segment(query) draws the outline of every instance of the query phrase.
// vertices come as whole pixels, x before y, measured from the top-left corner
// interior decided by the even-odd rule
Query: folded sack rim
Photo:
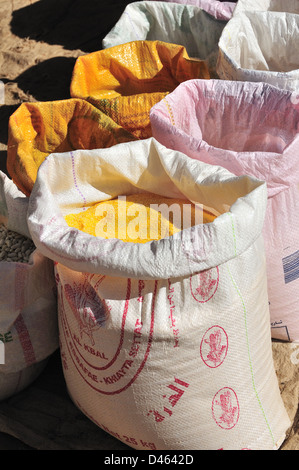
[[[151,138],[141,141],[118,144],[109,149],[91,150],[83,150],[57,155],[53,154],[46,158],[39,169],[36,181],[29,199],[28,214],[28,226],[32,239],[41,253],[55,262],[59,262],[73,270],[122,277],[149,279],[165,279],[186,276],[214,267],[236,257],[248,248],[261,235],[267,202],[266,183],[246,175],[237,177],[223,168],[192,160],[182,153],[170,150]],[[199,191],[208,198],[214,187],[224,194],[229,185],[234,199],[229,211],[222,214],[211,223],[198,225],[167,238],[142,244],[126,242],[116,239],[105,239],[93,236],[67,226],[61,207],[57,202],[59,195],[55,198],[50,186],[57,188],[57,177],[52,169],[59,164],[60,168],[67,167],[71,173],[71,159],[75,156],[78,166],[84,168],[84,159],[89,158],[90,164],[96,164],[101,157],[111,164],[111,153],[123,152],[130,156],[142,152],[151,152],[153,156],[149,166],[154,162],[161,165],[158,171],[166,173],[165,182],[169,175],[174,179],[169,183],[169,187],[193,201],[195,192]],[[140,191],[149,191],[149,187],[143,187],[142,173],[148,165],[147,156],[142,161],[145,167],[140,166],[139,183],[134,186]],[[79,202],[81,196],[75,187],[72,191]],[[188,186],[191,172],[195,182],[193,187]],[[222,238],[222,249],[214,242],[218,238]],[[245,219],[243,215],[245,206],[250,217]],[[52,171],[52,181],[48,177]],[[250,226],[250,236],[246,236]],[[66,179],[66,174],[60,177]],[[187,194],[183,192],[188,187]]]

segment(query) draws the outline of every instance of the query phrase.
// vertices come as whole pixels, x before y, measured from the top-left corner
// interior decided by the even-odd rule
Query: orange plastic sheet
[[[36,178],[39,166],[50,153],[63,152],[80,149],[108,148],[115,144],[135,140],[136,138],[116,123],[108,116],[86,101],[78,99],[63,100],[46,102],[24,103],[11,115],[9,122],[9,132],[7,156],[7,169],[14,182],[22,192],[29,196]]]
[[[190,58],[183,46],[157,41],[147,41],[134,41],[98,51],[78,58],[75,65],[71,85],[71,96],[84,99],[91,103],[109,116],[118,124],[139,139],[152,137],[149,115],[150,108],[162,99],[184,81],[194,78],[210,78],[208,67],[204,61]]]

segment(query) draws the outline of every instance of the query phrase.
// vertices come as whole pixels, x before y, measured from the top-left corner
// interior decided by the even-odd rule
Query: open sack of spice
[[[205,61],[212,78],[216,73],[216,64],[219,50],[218,45],[223,29],[227,22],[218,20],[199,7],[194,5],[156,1],[140,1],[128,4],[125,9],[119,20],[111,30],[104,38],[102,42],[104,48],[109,48],[113,46],[123,44],[128,42],[144,40],[153,41],[157,40],[184,46],[189,56],[195,58]]]
[[[152,137],[149,115],[151,107],[162,99],[180,83],[189,79],[210,77],[206,64],[202,61],[191,59],[183,46],[168,43],[161,41],[134,41],[81,56],[77,59],[74,68],[70,89],[71,97],[86,100],[110,117],[113,121],[139,139]]]
[[[6,399],[20,391],[34,381],[44,368],[49,357],[58,347],[57,301],[53,262],[42,255],[36,248],[31,239],[26,220],[28,204],[28,199],[4,173],[0,172],[0,317],[0,400]]]
[[[289,341],[299,341],[299,312],[298,299],[299,277],[299,194],[298,190],[299,172],[298,160],[299,140],[299,106],[293,99],[293,93],[264,83],[246,83],[216,80],[193,80],[183,84],[151,110],[151,120],[153,135],[161,143],[184,153],[190,157],[211,164],[220,165],[237,175],[248,174],[267,182],[268,200],[265,222],[263,230],[267,261],[268,293],[269,297],[272,329],[272,337]]]
[[[298,56],[299,24],[299,15],[285,11],[258,11],[254,9],[248,11],[239,9],[225,27],[219,41],[219,55],[216,69],[219,78],[229,80],[236,80],[254,82],[264,82],[295,92],[299,86],[299,60]]]
[[[101,111],[85,100],[75,99],[62,100],[43,102],[22,103],[10,117],[9,122],[8,133],[7,169],[10,176],[18,187],[25,195],[29,196],[35,181],[39,166],[50,153],[61,152],[78,149],[89,149],[109,147],[117,143],[135,140],[134,136]]]
[[[213,0],[164,0],[164,1],[172,3],[186,4],[191,5],[198,7],[202,9],[211,15],[215,18],[219,20],[227,21],[231,19],[234,10],[236,6],[236,3],[232,2]]]
[[[116,145],[108,149],[84,150],[50,156],[41,164],[29,202],[28,226],[34,242],[43,255],[54,261],[58,293],[59,325],[62,364],[69,394],[76,405],[86,416],[107,432],[136,449],[178,450],[183,449],[213,450],[218,449],[278,449],[290,424],[281,398],[273,363],[270,330],[265,259],[262,232],[267,200],[266,183],[248,176],[237,177],[223,168],[202,163],[169,149],[150,138]]]

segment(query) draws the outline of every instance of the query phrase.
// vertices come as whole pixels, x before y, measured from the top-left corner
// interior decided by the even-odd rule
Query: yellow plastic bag
[[[64,152],[72,150],[83,149],[106,148],[118,143],[136,140],[134,136],[115,123],[112,119],[86,101],[78,99],[70,99],[49,102],[23,103],[11,116],[9,122],[9,132],[7,156],[7,169],[14,182],[22,192],[29,196],[36,178],[39,166],[50,153]]]
[[[206,63],[198,59],[191,59],[183,46],[157,41],[135,41],[119,45],[79,57],[76,62],[71,83],[71,96],[84,99],[88,101],[111,117],[114,121],[140,139],[151,137],[151,129],[149,115],[151,107],[165,97],[167,93],[171,92],[182,82],[194,78],[210,78]]]

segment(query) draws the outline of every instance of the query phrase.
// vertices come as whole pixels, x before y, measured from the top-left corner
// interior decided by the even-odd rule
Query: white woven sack
[[[0,261],[0,337],[1,341],[0,366],[0,400],[5,399],[20,391],[31,383],[41,372],[45,366],[49,357],[58,347],[57,301],[53,262],[42,255],[39,251],[35,250],[31,255],[28,263],[23,263]],[[28,204],[28,199],[24,195],[4,173],[0,172],[0,223],[5,224],[7,228],[30,238],[26,220]]]
[[[28,225],[34,241],[43,254],[55,260],[58,288],[61,355],[67,387],[75,404],[98,426],[135,449],[177,450],[182,449],[278,449],[290,423],[281,398],[272,358],[263,240],[261,236],[267,197],[265,183],[247,176],[235,177],[225,169],[195,161],[181,153],[170,150],[152,139],[116,145],[109,149],[83,150],[49,156],[41,166],[30,198]],[[170,197],[181,197],[213,207],[222,214],[212,223],[197,225],[168,238],[142,244],[90,236],[67,225],[63,217],[69,213],[80,212],[94,203],[122,195],[147,191]]]
[[[298,53],[299,27],[299,15],[288,13],[265,11],[240,11],[226,24],[219,41],[219,54],[216,68],[218,75],[221,79],[260,82],[265,82],[290,91],[295,91],[299,89],[299,62]]]
[[[290,13],[299,14],[299,4],[298,0],[286,0],[288,1],[282,0],[238,0],[235,6],[233,13],[234,16],[240,12],[245,11],[263,11],[282,12],[286,12]]]
[[[103,40],[103,48],[106,48],[133,41],[140,40],[158,40],[170,43],[182,45],[186,48],[189,57],[206,60],[211,73],[215,74],[216,63],[218,55],[218,43],[224,27],[226,23],[225,21],[219,21],[197,6],[186,4],[171,3],[155,1],[139,1],[127,5],[119,20]]]

